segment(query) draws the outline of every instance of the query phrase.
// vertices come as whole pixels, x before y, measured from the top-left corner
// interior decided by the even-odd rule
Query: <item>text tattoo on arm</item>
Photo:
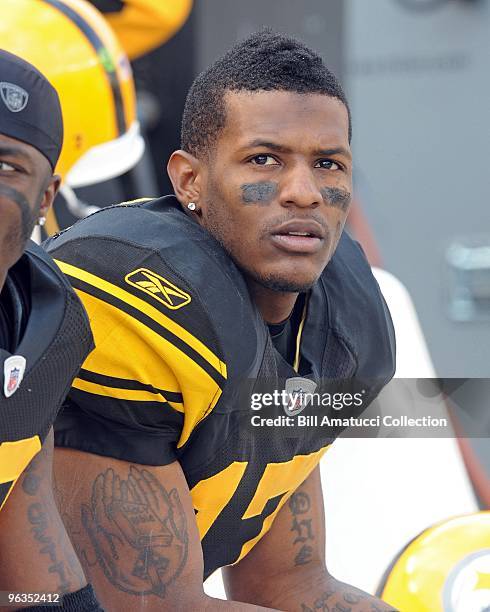
[[[52,512],[54,508],[52,500],[47,499],[43,486],[43,479],[47,478],[41,463],[46,460],[46,450],[42,449],[34,458],[24,472],[21,483],[23,493],[33,500],[27,507],[27,519],[31,526],[30,531],[38,544],[39,554],[48,561],[48,573],[57,575],[59,579],[57,590],[62,595],[78,589],[84,584],[84,577],[74,553],[66,537],[59,531],[60,525],[54,524]]]
[[[311,508],[311,501],[309,495],[301,490],[292,494],[288,502],[289,509],[292,515],[292,523],[290,531],[294,533],[293,540],[293,544],[298,549],[294,559],[294,564],[298,566],[307,564],[312,560],[313,548],[311,544],[315,538],[312,527],[312,519],[308,515]]]

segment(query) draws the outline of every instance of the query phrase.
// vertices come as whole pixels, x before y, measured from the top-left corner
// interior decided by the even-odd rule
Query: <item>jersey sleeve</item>
[[[95,256],[88,248],[82,264],[70,263],[67,253],[54,253],[58,266],[68,277],[88,312],[96,347],[84,363],[55,426],[55,444],[147,465],[165,465],[175,460],[201,420],[212,411],[221,396],[226,380],[226,365],[215,341],[212,327],[198,299],[182,281],[174,276],[158,255],[146,254],[126,246],[117,254],[118,245],[111,244],[110,252],[103,255],[99,242],[94,242]],[[106,273],[100,263],[101,255],[112,262]]]

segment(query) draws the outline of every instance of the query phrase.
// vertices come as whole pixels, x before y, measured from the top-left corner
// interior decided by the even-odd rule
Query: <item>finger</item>
[[[123,480],[122,482],[121,480],[121,499],[124,501],[129,501],[129,497],[128,488],[127,482]]]
[[[153,492],[151,488],[146,481],[142,476],[142,473],[146,470],[140,471],[132,465],[130,471],[130,477],[135,484],[143,497],[145,502],[158,509],[158,501]]]
[[[92,494],[92,507],[93,511],[94,519],[97,523],[102,523],[106,516],[106,511],[104,503],[104,479],[103,474],[99,474],[96,479],[94,483]]]
[[[114,564],[111,558],[111,554],[106,549],[106,540],[103,533],[99,531],[98,527],[95,521],[91,510],[89,506],[85,504],[82,504],[81,509],[81,518],[82,524],[86,530],[94,550],[98,561],[103,569],[104,572],[107,576],[113,574],[113,570]]]
[[[113,488],[113,497],[114,501],[119,501],[122,499],[121,494],[121,481],[119,476],[115,475],[114,479]]]
[[[113,493],[114,473],[113,469],[111,467],[105,471],[104,476],[103,498],[106,509],[111,502],[112,502],[113,498]]]
[[[187,529],[186,518],[185,514],[180,498],[176,489],[175,488],[170,491],[169,497],[171,501],[171,509],[172,507],[171,517],[177,537],[182,541],[186,541],[187,537]]]
[[[84,527],[89,535],[90,536],[95,532],[96,526],[91,508],[86,504],[81,504],[81,520]]]
[[[144,502],[143,501],[138,491],[138,484],[135,478],[130,474],[128,478],[128,488],[133,497],[134,501],[140,503]]]
[[[157,506],[159,507],[163,504],[164,507],[169,507],[171,503],[170,499],[166,491],[159,481],[152,473],[147,470],[143,469],[142,472],[142,477],[146,485],[151,492],[156,501]]]

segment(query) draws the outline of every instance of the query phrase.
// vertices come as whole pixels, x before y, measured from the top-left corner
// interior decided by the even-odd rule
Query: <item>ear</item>
[[[199,204],[202,189],[203,173],[203,167],[201,163],[197,158],[183,150],[177,150],[171,156],[167,165],[167,171],[173,186],[174,192],[177,198],[184,209],[187,213],[187,203],[192,202]]]
[[[51,176],[42,196],[42,200],[39,212],[39,217],[46,217],[49,210],[61,185],[61,177],[57,175]]]

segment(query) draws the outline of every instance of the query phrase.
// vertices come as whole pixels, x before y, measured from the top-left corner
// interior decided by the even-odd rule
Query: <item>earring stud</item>
[[[38,225],[42,227],[43,226],[45,225],[46,221],[46,217],[42,216],[38,218]]]
[[[189,202],[187,206],[187,208],[191,211],[195,211],[197,207],[195,203],[193,202]]]

